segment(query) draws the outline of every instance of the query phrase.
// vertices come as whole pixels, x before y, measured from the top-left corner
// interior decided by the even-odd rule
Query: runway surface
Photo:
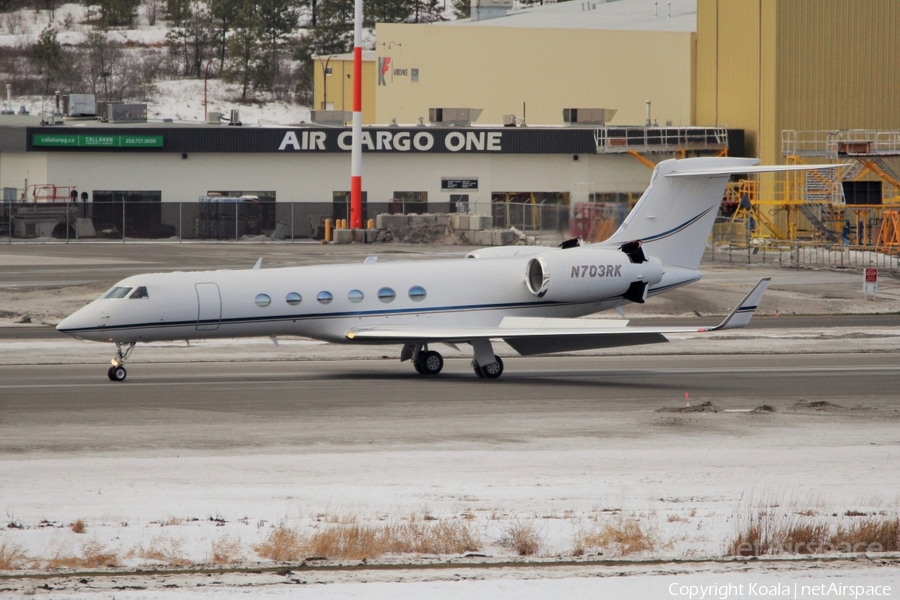
[[[477,380],[466,360],[448,360],[444,373],[432,379],[417,375],[409,365],[392,360],[370,360],[231,363],[131,364],[126,383],[110,383],[102,365],[76,365],[0,367],[0,453],[148,450],[182,448],[229,450],[283,446],[300,448],[328,444],[358,447],[370,443],[438,443],[452,441],[506,442],[517,439],[639,435],[647,420],[638,414],[660,416],[653,410],[711,401],[724,410],[748,410],[767,403],[782,412],[799,400],[825,400],[848,408],[865,404],[871,410],[847,411],[846,417],[900,418],[900,364],[895,353],[873,354],[605,357],[508,358],[503,378],[493,381]]]

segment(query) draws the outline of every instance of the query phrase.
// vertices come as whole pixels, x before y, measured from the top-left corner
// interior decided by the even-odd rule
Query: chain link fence
[[[0,242],[49,242],[110,241],[123,243],[141,241],[256,241],[273,240],[286,241],[323,239],[325,220],[349,219],[349,203],[344,201],[324,202],[268,202],[222,197],[210,201],[190,202],[96,202],[32,203],[8,201],[0,204]],[[528,234],[550,233],[563,238],[569,229],[569,210],[567,205],[550,204],[540,205],[505,203],[479,206],[479,211],[491,210],[494,228],[516,228]],[[440,202],[388,201],[363,203],[363,223],[379,214],[442,214],[465,213],[474,208],[466,203]]]
[[[873,267],[892,274],[900,274],[900,257],[870,245],[831,243],[816,241],[787,241],[752,238],[748,240],[736,240],[732,236],[714,231],[704,257],[709,262],[744,264],[770,264],[782,267],[811,268],[835,268],[861,271]]]

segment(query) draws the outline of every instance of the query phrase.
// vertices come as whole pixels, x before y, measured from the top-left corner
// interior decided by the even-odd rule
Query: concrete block
[[[361,229],[351,229],[352,235],[352,241],[355,243],[365,243],[365,231],[367,230]]]
[[[472,232],[476,234],[478,241],[478,245],[485,246],[492,246],[492,234],[490,230],[477,230],[477,231]]]
[[[384,217],[391,216],[387,214],[378,214],[375,218],[375,228],[379,230],[385,229],[384,221]]]
[[[429,224],[433,224],[435,221],[435,215],[429,214],[410,214],[409,217],[409,225],[412,226]]]
[[[352,230],[348,229],[338,229],[333,232],[334,234],[333,239],[335,244],[348,244],[352,243],[353,239],[353,234]]]
[[[483,230],[492,228],[492,217],[489,215],[469,215],[469,222],[471,230]]]
[[[91,219],[87,218],[76,218],[76,237],[80,238],[97,237],[97,235]]]
[[[383,215],[382,223],[384,229],[393,228],[398,228],[406,226],[409,224],[408,215]]]
[[[378,229],[369,229],[365,231],[365,237],[364,242],[368,244],[375,243],[378,237],[379,231]]]
[[[500,245],[504,246],[509,245],[515,243],[518,239],[516,233],[510,230],[496,230],[500,232]]]
[[[456,230],[470,230],[470,215],[466,214],[459,214],[457,215],[452,215],[455,219],[455,223],[453,227]]]

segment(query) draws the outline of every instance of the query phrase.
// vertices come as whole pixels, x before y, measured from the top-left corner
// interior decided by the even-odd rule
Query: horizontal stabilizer
[[[742,167],[737,165],[725,167],[693,168],[688,167],[683,170],[675,170],[666,174],[666,177],[679,177],[710,176],[740,174],[775,172],[816,170],[827,169],[837,169],[847,165],[841,164],[820,164],[810,165],[804,164],[802,165],[767,165],[745,166]]]

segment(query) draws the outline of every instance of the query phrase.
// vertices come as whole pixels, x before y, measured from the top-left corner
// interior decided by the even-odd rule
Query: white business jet
[[[115,382],[126,379],[125,362],[138,342],[269,336],[302,336],[335,343],[402,345],[401,361],[410,360],[420,375],[436,375],[443,369],[443,357],[429,346],[468,344],[474,348],[473,370],[479,377],[493,379],[503,374],[503,361],[493,351],[492,340],[503,340],[520,354],[527,355],[665,342],[667,333],[714,331],[747,326],[769,281],[763,278],[721,324],[712,328],[628,327],[626,320],[587,320],[574,318],[635,303],[700,279],[699,264],[730,175],[739,173],[837,167],[833,165],[758,167],[755,158],[697,158],[663,161],[656,166],[649,187],[615,234],[604,242],[587,245],[566,242],[560,247],[504,247],[475,250],[462,259],[384,263],[368,258],[364,263],[269,269],[232,270],[146,274],[125,278],[95,301],[63,320],[56,329],[77,338],[117,344],[108,377]]]

